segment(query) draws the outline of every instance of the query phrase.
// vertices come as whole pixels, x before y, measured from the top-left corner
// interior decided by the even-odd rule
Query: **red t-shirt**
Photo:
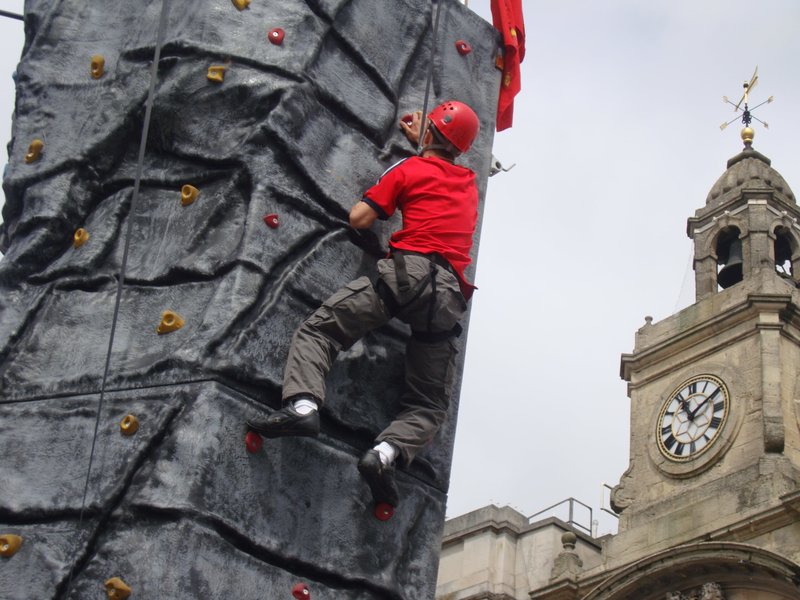
[[[450,263],[460,278],[465,297],[469,298],[475,288],[464,276],[464,270],[471,263],[470,253],[478,216],[478,193],[475,181],[475,173],[468,168],[434,157],[423,157],[415,156],[401,161],[386,171],[375,185],[365,192],[364,199],[378,214],[380,219],[386,220],[399,208],[402,214],[402,228],[391,236],[389,243],[392,248],[425,253],[438,253]]]

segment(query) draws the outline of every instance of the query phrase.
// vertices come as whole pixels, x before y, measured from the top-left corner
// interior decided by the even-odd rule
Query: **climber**
[[[479,131],[479,118],[468,105],[450,100],[431,110],[423,130],[421,110],[399,123],[409,141],[417,145],[421,134],[423,143],[418,156],[407,158],[390,167],[351,209],[349,218],[352,228],[367,229],[378,219],[387,220],[398,208],[402,214],[402,226],[389,240],[390,255],[378,262],[378,278],[373,284],[367,276],[355,279],[333,295],[301,325],[293,337],[285,370],[282,395],[284,407],[260,421],[247,421],[250,428],[265,437],[316,436],[320,426],[318,410],[325,397],[325,379],[338,352],[349,347],[372,330],[396,317],[408,324],[412,332],[405,351],[405,388],[401,398],[402,410],[377,437],[375,446],[362,457],[357,466],[370,488],[375,501],[398,505],[399,494],[395,479],[395,463],[407,467],[418,452],[430,442],[446,418],[454,373],[455,347],[453,341],[461,332],[459,321],[475,288],[465,277],[477,221],[478,197],[474,171],[454,163],[458,156],[469,149]]]

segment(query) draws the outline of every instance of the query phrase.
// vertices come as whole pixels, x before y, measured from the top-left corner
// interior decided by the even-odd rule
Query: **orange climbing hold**
[[[390,504],[384,502],[380,502],[375,505],[374,511],[374,515],[378,520],[383,521],[387,521],[393,517],[394,513],[394,507]]]
[[[310,592],[306,584],[302,583],[298,583],[293,586],[292,591],[292,595],[295,599],[300,600],[310,600],[311,597]]]
[[[29,146],[28,151],[25,156],[25,162],[29,164],[38,160],[41,156],[42,150],[43,152],[44,143],[42,140],[37,138],[32,141]]]
[[[8,558],[14,555],[20,547],[22,543],[22,537],[14,534],[5,534],[0,536],[0,556]]]
[[[129,414],[124,417],[120,423],[120,430],[123,435],[128,436],[134,435],[138,430],[139,426],[139,422],[136,416]]]
[[[91,57],[90,70],[91,74],[94,79],[98,79],[102,77],[104,73],[104,67],[105,63],[103,55],[95,55]]]
[[[472,50],[471,46],[467,42],[463,40],[456,40],[455,44],[457,51],[463,56],[469,54]]]
[[[279,226],[279,220],[278,215],[273,213],[273,214],[264,215],[263,219],[267,226],[274,229]]]
[[[120,577],[114,577],[105,581],[105,585],[107,596],[110,600],[123,600],[127,598],[131,595],[132,590]]]
[[[79,228],[74,232],[73,239],[73,248],[79,248],[87,242],[90,236],[87,230],[83,228]]]
[[[165,310],[162,314],[160,322],[156,329],[157,333],[162,334],[173,332],[184,326],[185,320],[179,315],[173,311],[169,310]]]
[[[263,440],[261,436],[257,433],[253,431],[248,431],[245,437],[245,444],[247,452],[251,453],[255,453],[259,451],[263,444]]]
[[[269,41],[275,45],[281,45],[285,37],[285,33],[283,29],[279,28],[272,28],[268,33],[268,37]]]
[[[181,189],[181,202],[183,206],[187,206],[193,203],[197,198],[199,194],[199,190],[195,187],[189,184],[184,184]]]
[[[248,7],[251,2],[251,0],[232,0],[233,3],[236,8],[241,11]]]
[[[224,77],[226,66],[222,65],[213,65],[208,68],[207,77],[208,80],[218,83],[222,83],[224,81]]]

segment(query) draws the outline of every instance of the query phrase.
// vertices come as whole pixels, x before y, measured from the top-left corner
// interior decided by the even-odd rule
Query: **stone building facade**
[[[696,303],[659,322],[649,319],[637,333],[634,351],[621,357],[621,376],[627,381],[631,402],[630,465],[611,494],[611,505],[620,515],[619,533],[596,539],[576,532],[565,522],[553,519],[533,523],[512,509],[488,507],[447,522],[436,598],[442,600],[787,600],[800,598],[800,338],[800,209],[790,188],[766,158],[746,141],[745,150],[728,161],[727,169],[712,188],[703,207],[688,219],[687,233],[694,242]]]

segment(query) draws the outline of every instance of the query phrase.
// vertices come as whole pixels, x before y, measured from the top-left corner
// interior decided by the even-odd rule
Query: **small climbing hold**
[[[120,577],[114,577],[105,581],[105,585],[107,596],[110,600],[123,600],[127,598],[131,595],[132,590]]]
[[[413,118],[412,114],[406,114],[401,117],[401,121],[406,124],[406,125],[411,126],[413,122]]]
[[[208,68],[207,79],[214,82],[221,83],[224,81],[224,74],[227,66],[221,65],[213,65]]]
[[[374,515],[378,520],[383,521],[387,521],[392,518],[394,512],[394,508],[392,505],[385,502],[380,502],[375,505],[374,511]]]
[[[195,187],[189,184],[184,184],[181,189],[181,202],[183,206],[187,206],[193,203],[197,198],[199,194],[199,190]]]
[[[233,3],[236,8],[241,11],[248,7],[249,3],[250,5],[251,0],[232,0]]]
[[[178,330],[185,324],[185,320],[178,314],[170,310],[165,310],[162,314],[160,322],[156,329],[157,333],[162,334],[172,332]]]
[[[458,40],[454,43],[459,54],[463,56],[469,54],[472,50],[471,46],[467,42],[463,40]]]
[[[263,219],[267,226],[274,229],[279,226],[279,220],[278,215],[273,213],[273,214],[264,215]]]
[[[120,423],[120,430],[123,435],[127,436],[131,436],[135,434],[138,430],[139,426],[139,422],[136,416],[129,414],[124,417]]]
[[[0,556],[5,557],[11,557],[17,552],[22,543],[22,537],[14,534],[4,534],[0,536]]]
[[[104,67],[105,63],[103,55],[95,55],[91,57],[90,70],[91,74],[94,79],[98,79],[102,77],[104,73]]]
[[[268,33],[268,37],[269,41],[275,45],[281,45],[285,37],[285,33],[283,29],[279,28],[272,28]]]
[[[251,453],[255,453],[259,451],[263,444],[263,440],[261,436],[257,433],[253,431],[248,431],[245,437],[245,444],[247,452]]]
[[[32,141],[29,146],[28,151],[25,156],[25,163],[31,163],[37,161],[41,156],[43,150],[44,144],[42,140],[37,138]]]
[[[83,228],[79,228],[74,232],[73,239],[73,248],[79,248],[87,242],[90,236],[87,230]]]
[[[293,586],[292,591],[292,595],[295,599],[300,600],[310,600],[311,597],[310,592],[306,584],[302,583],[298,583]]]

